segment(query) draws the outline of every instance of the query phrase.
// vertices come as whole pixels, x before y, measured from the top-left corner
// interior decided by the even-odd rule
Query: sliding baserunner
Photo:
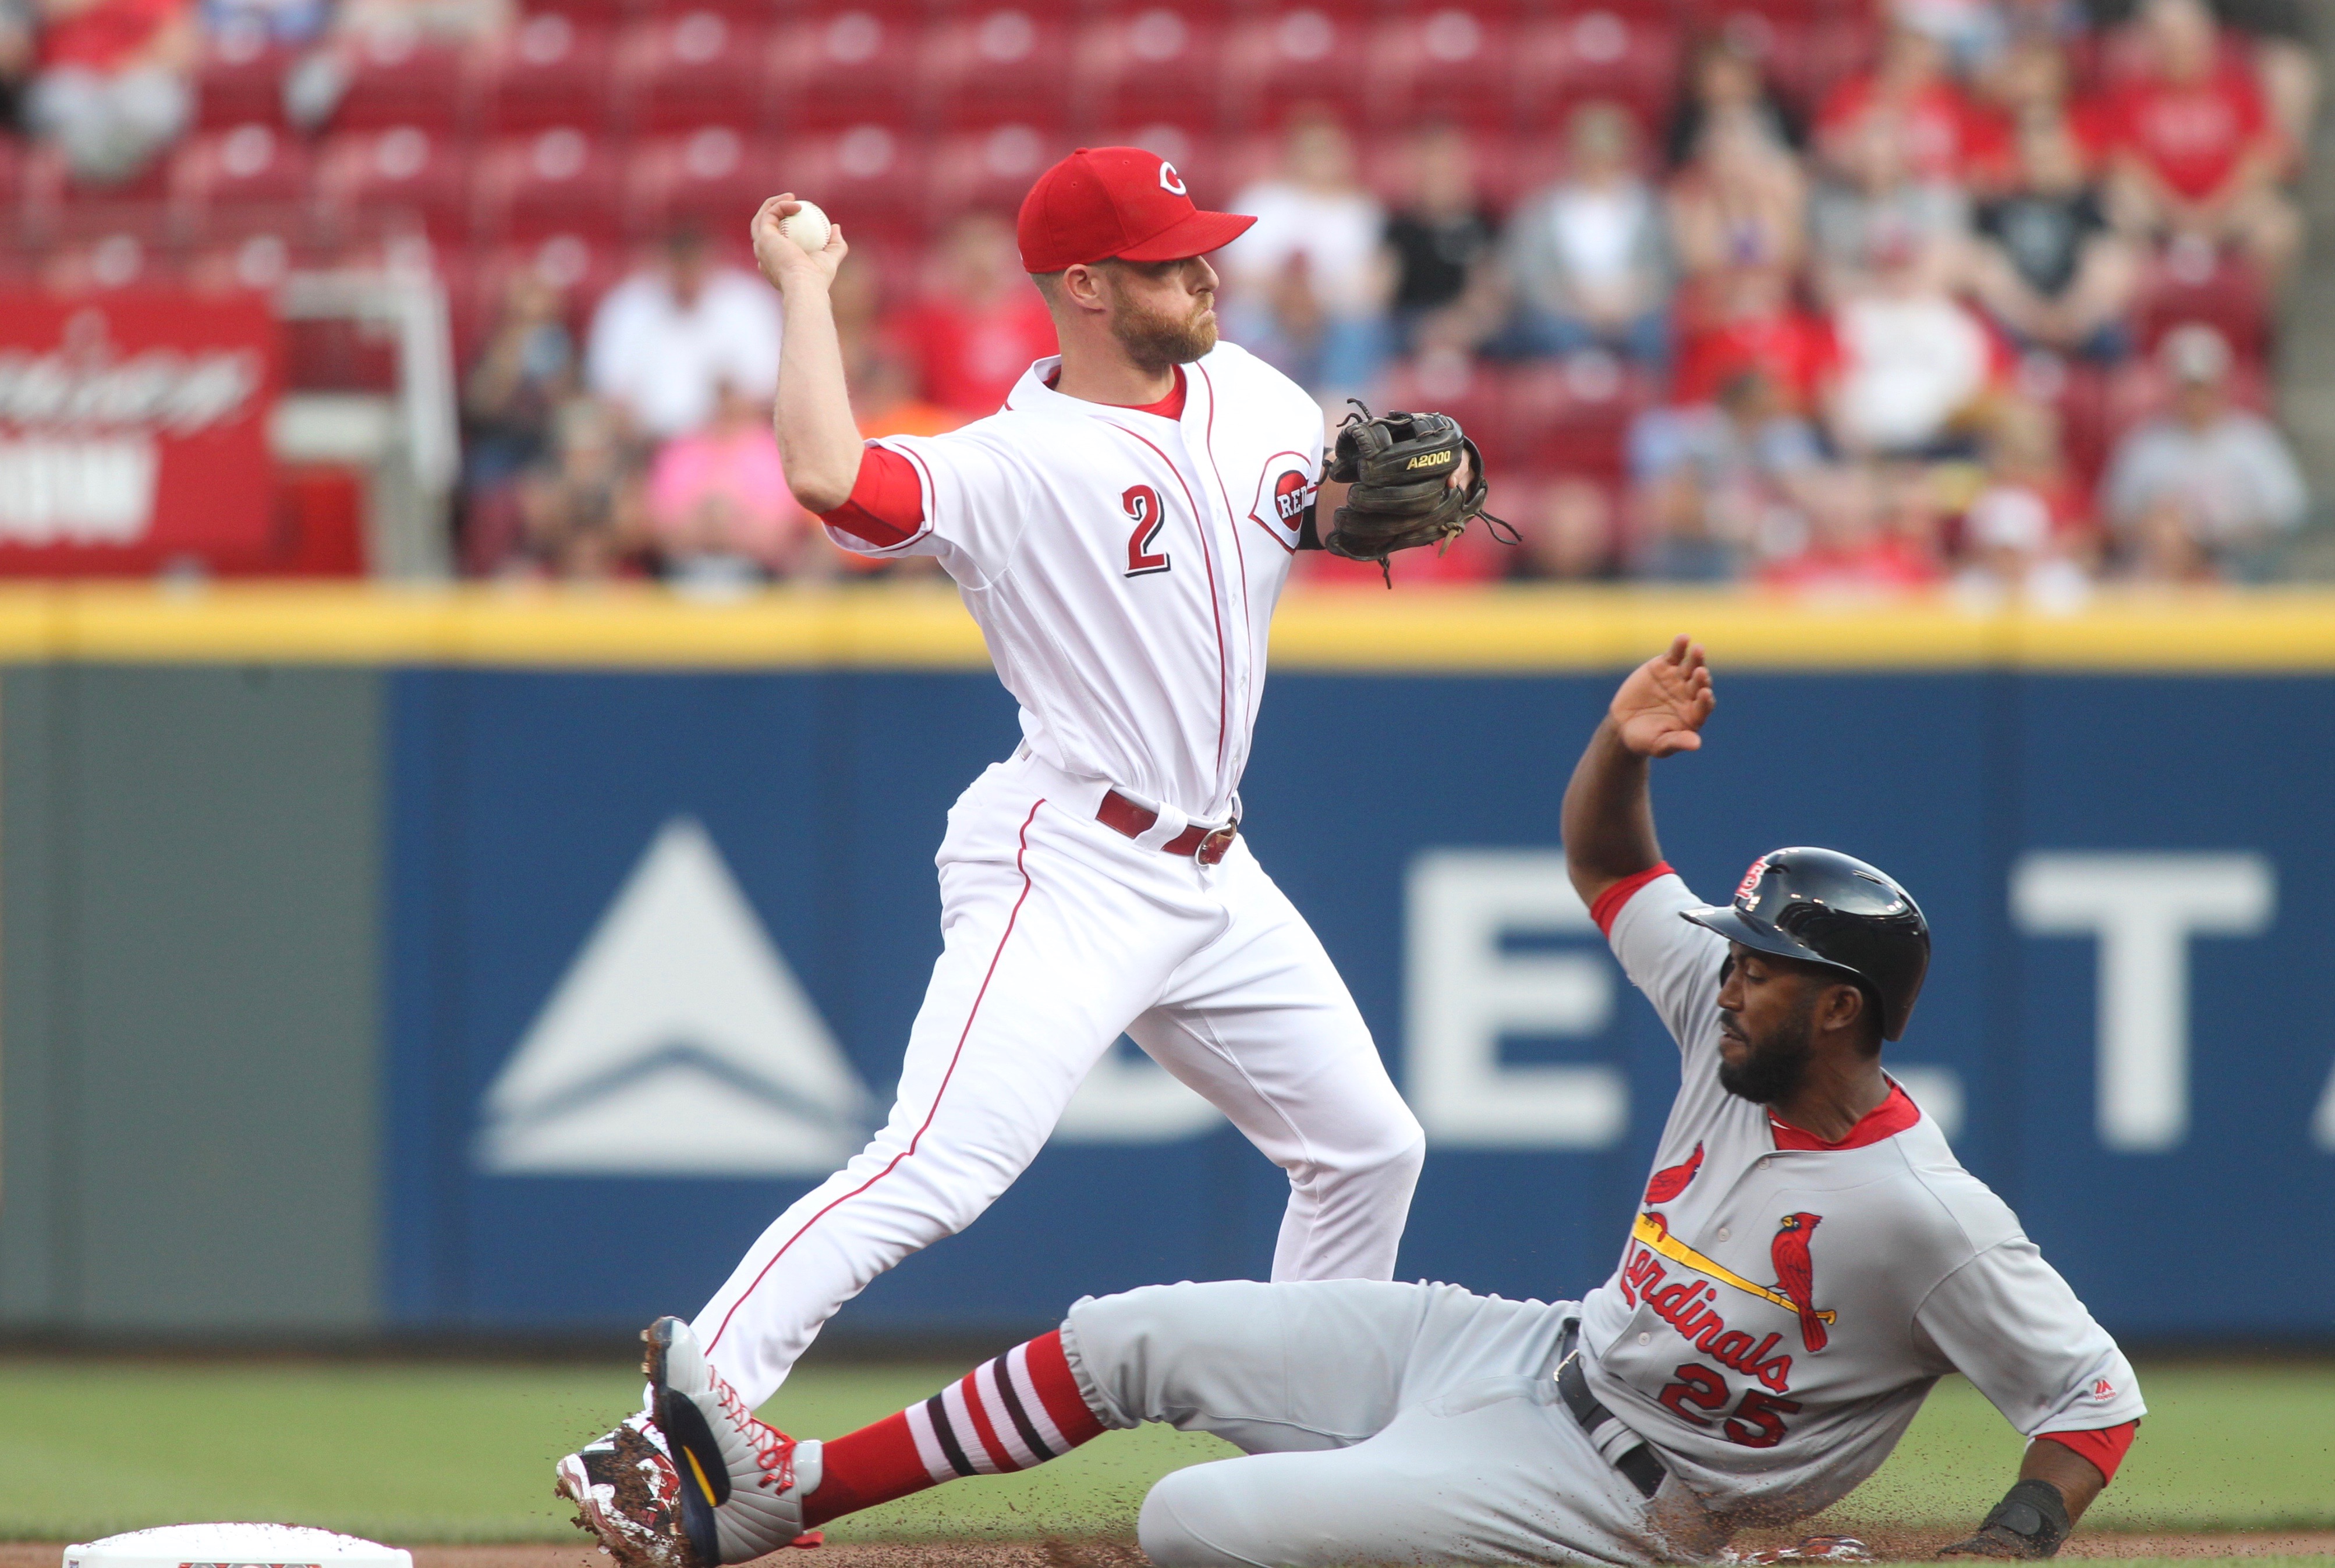
[[[786,1534],[957,1476],[1026,1468],[1109,1428],[1157,1420],[1226,1437],[1249,1456],[1179,1470],[1153,1487],[1139,1515],[1140,1544],[1162,1565],[1329,1568],[1348,1563],[1613,1563],[1714,1557],[1740,1525],[1788,1524],[1836,1502],[1881,1465],[1940,1376],[1962,1371],[2030,1441],[2013,1486],[1955,1553],[2049,1557],[2116,1470],[2145,1410],[2130,1365],[1997,1197],[1960,1166],[1937,1127],[1882,1070],[1884,1045],[1904,1032],[1929,963],[1929,929],[1913,898],[1881,871],[1830,849],[1785,848],[1759,857],[1727,905],[1702,905],[1661,858],[1649,795],[1649,760],[1698,748],[1714,698],[1702,654],[1683,639],[1627,677],[1574,771],[1561,818],[1573,879],[1620,961],[1680,1043],[1683,1079],[1614,1274],[1580,1302],[1509,1302],[1444,1285],[1342,1282],[1172,1284],[1076,1303],[1061,1328],[991,1361],[921,1405],[828,1443],[790,1442],[751,1419],[676,1319],[650,1331],[656,1418],[684,1462],[676,1529],[707,1528],[724,1502],[750,1496]]]

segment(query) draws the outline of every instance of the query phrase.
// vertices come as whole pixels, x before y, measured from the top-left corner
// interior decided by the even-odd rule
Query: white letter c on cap
[[[1188,195],[1186,185],[1171,162],[1163,160],[1160,165],[1158,178],[1161,188],[1168,192],[1180,196]]]

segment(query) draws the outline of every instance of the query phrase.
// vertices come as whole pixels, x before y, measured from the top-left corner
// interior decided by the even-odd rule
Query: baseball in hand
[[[780,232],[793,241],[807,253],[816,254],[826,247],[831,230],[831,224],[822,210],[813,203],[802,201],[797,211],[780,219],[779,225]]]

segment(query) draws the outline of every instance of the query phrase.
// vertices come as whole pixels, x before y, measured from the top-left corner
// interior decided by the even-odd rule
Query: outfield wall
[[[947,596],[836,594],[693,607],[657,597],[83,590],[0,596],[0,1329],[141,1334],[591,1330],[695,1306],[762,1223],[850,1150],[880,1112],[937,937],[931,859],[950,800],[1016,733],[971,625]],[[1597,943],[1557,866],[1556,797],[1619,668],[1683,628],[1710,639],[1723,692],[1708,750],[1658,770],[1664,847],[1693,885],[1721,896],[1756,852],[1788,841],[1831,843],[1888,866],[1921,897],[1939,934],[1931,986],[1894,1064],[2112,1327],[2153,1339],[2335,1338],[2335,1019],[2312,894],[2335,872],[2335,599],[2298,595],[2124,603],[2049,621],[1923,606],[1791,612],[1755,600],[1534,593],[1485,598],[1336,594],[1284,608],[1245,799],[1254,848],[1322,931],[1431,1139],[1401,1271],[1512,1294],[1577,1293],[1608,1269],[1676,1073],[1669,1046]],[[847,1312],[859,1330],[981,1330],[1043,1321],[1080,1292],[1264,1269],[1284,1183],[1206,1108],[1122,1046],[1024,1180],[980,1224],[883,1279]],[[2193,1276],[2261,1253],[2280,1258],[2278,1290],[2200,1291]]]

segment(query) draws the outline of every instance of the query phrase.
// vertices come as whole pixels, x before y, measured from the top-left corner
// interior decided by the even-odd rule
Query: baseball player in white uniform
[[[1389,1279],[1423,1154],[1423,1137],[1322,944],[1239,836],[1239,786],[1263,688],[1269,621],[1296,550],[1309,544],[1324,441],[1323,411],[1286,376],[1215,335],[1216,276],[1205,258],[1255,220],[1196,208],[1175,167],[1149,152],[1082,149],[1041,177],[1019,217],[1020,249],[1053,312],[1061,353],[1032,365],[997,413],[944,436],[863,443],[854,426],[828,292],[846,244],[807,254],[777,227],[799,204],[775,197],[754,221],[758,258],[782,298],[785,324],[775,423],[791,487],[846,548],[872,557],[934,555],[956,582],[1021,711],[1022,744],[962,794],[937,857],[945,944],[907,1045],[892,1115],[862,1154],[775,1220],[687,1329],[722,1392],[724,1426],[767,1484],[782,1472],[787,1440],[751,1418],[837,1309],[905,1255],[970,1224],[1036,1157],[1073,1091],[1121,1032],[1214,1105],[1290,1177],[1290,1196],[1271,1266],[1274,1280]],[[671,1456],[639,1417],[558,1464],[558,1489],[620,1560],[710,1567],[785,1546],[796,1533],[728,1500],[691,1533],[673,1529]]]
[[[2048,1557],[2117,1467],[2145,1408],[2130,1365],[1997,1197],[1959,1166],[1938,1128],[1882,1070],[1883,1045],[1904,1031],[1929,961],[1928,927],[1910,895],[1875,868],[1830,850],[1790,848],[1762,856],[1727,905],[1702,905],[1662,861],[1652,827],[1648,760],[1697,748],[1714,698],[1700,653],[1683,639],[1624,681],[1567,788],[1561,818],[1573,880],[1623,965],[1679,1043],[1683,1079],[1613,1274],[1580,1302],[1508,1302],[1449,1286],[1365,1281],[1187,1283],[1079,1302],[1060,1329],[1003,1354],[921,1404],[843,1437],[789,1445],[782,1484],[761,1486],[690,1329],[670,1319],[651,1331],[658,1418],[696,1473],[721,1471],[732,1496],[755,1492],[783,1534],[956,1476],[1027,1467],[1107,1429],[1155,1420],[1223,1436],[1248,1455],[1174,1472],[1148,1494],[1138,1524],[1144,1551],[1168,1568],[1326,1568],[1356,1563],[1637,1563],[1713,1559],[1741,1525],[1789,1524],[1839,1499],[1881,1466],[1939,1377],[1962,1371],[2030,1442],[2012,1487],[1956,1554]],[[1820,1536],[1799,1548],[1807,1556],[1852,1554],[1855,1544]]]

